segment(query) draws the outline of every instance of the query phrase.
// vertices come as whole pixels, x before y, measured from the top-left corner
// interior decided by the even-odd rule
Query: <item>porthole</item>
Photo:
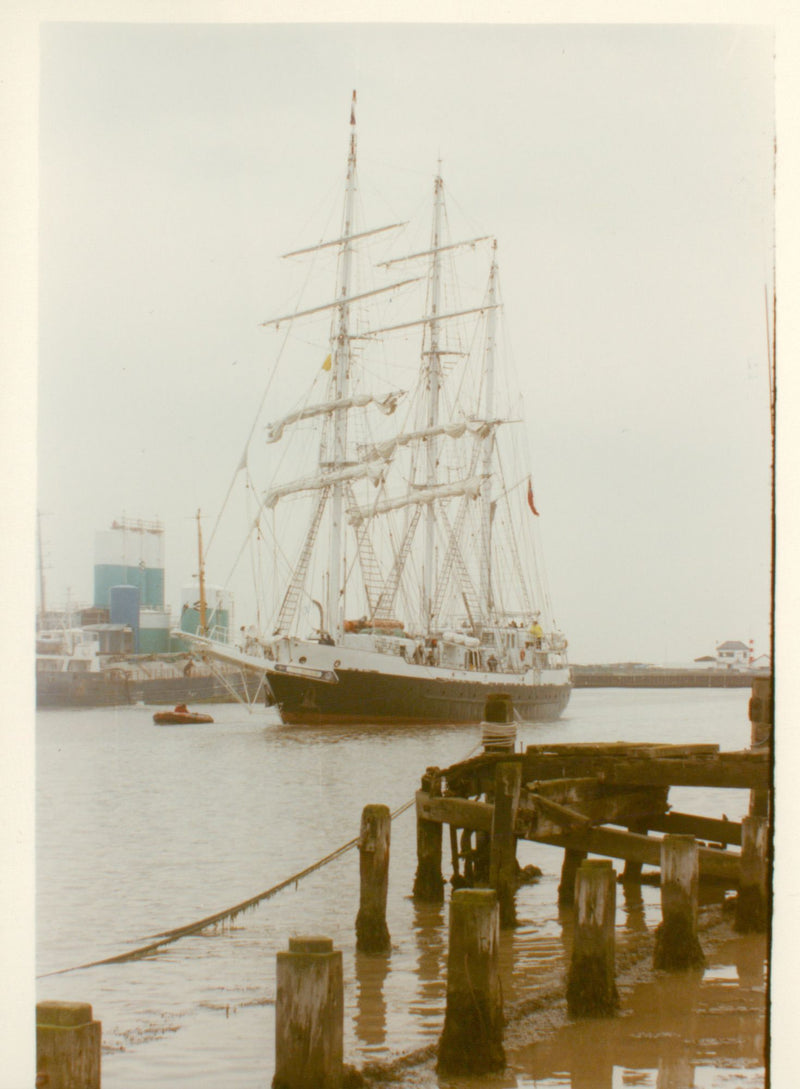
[[[302,664],[306,663],[307,659],[306,656],[301,656],[299,659],[299,663]]]

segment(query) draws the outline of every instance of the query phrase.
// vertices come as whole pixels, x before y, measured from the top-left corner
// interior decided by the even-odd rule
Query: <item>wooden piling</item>
[[[654,968],[680,971],[703,966],[705,960],[697,934],[697,915],[699,868],[697,841],[691,835],[665,835],[661,845],[661,892],[662,922],[655,932]]]
[[[582,862],[577,873],[575,894],[576,912],[572,953],[567,979],[567,1003],[570,1017],[599,1017],[612,1015],[620,1005],[615,979],[615,938],[616,874],[610,861],[593,859]]]
[[[772,745],[774,713],[773,696],[773,685],[771,677],[753,679],[749,704],[749,716],[751,724],[751,749],[769,751]],[[770,798],[768,790],[752,789],[750,795],[750,815],[768,817],[770,812]]]
[[[289,939],[289,950],[277,953],[276,1042],[276,1066],[271,1089],[340,1089],[343,1075],[343,1034],[344,1020],[342,954],[333,948],[333,940],[323,937],[298,937]]]
[[[421,816],[418,807],[417,816],[417,868],[413,888],[413,896],[415,900],[440,904],[444,899],[444,883],[441,871],[442,843],[442,823],[428,820]],[[422,780],[422,789],[430,796],[438,796],[441,792],[441,782],[436,768],[428,768]]]
[[[587,856],[587,852],[568,848],[564,851],[560,882],[558,889],[558,903],[560,907],[572,907],[575,902],[575,888],[578,869]]]
[[[626,860],[621,878],[623,885],[641,882],[642,862],[640,861],[628,859]],[[648,831],[648,826],[646,821],[637,821],[628,825],[628,830],[633,833],[646,835]]]
[[[514,827],[521,786],[521,763],[498,763],[495,773],[494,807],[492,821],[490,863],[490,884],[497,892],[499,907],[500,926],[504,928],[513,927],[516,923],[515,896],[517,887],[516,840]]]
[[[491,889],[464,889],[454,892],[451,899],[447,975],[447,995],[444,1028],[439,1044],[437,1072],[449,1075],[484,1074],[502,1070],[506,1064],[503,1043],[503,1013],[498,958],[499,934],[499,911],[496,893]]]
[[[92,1007],[88,1002],[44,1001],[36,1005],[37,1085],[44,1084],[49,1089],[101,1089],[101,1022],[92,1019]]]
[[[741,878],[736,904],[734,927],[737,932],[763,932],[767,930],[768,916],[767,862],[768,840],[768,819],[764,816],[750,816],[743,819],[742,826]]]
[[[362,812],[359,846],[360,858],[360,905],[356,921],[356,947],[358,952],[372,954],[387,953],[392,946],[386,920],[391,828],[391,817],[389,808],[384,805],[367,805]]]

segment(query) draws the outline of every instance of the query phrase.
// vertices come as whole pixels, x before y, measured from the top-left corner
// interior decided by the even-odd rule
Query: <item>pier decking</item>
[[[767,750],[720,752],[718,745],[688,745],[615,743],[607,744],[553,744],[528,746],[523,753],[487,752],[444,769],[428,768],[416,797],[418,821],[445,824],[463,833],[456,863],[463,859],[468,880],[487,860],[480,857],[490,851],[499,779],[504,768],[519,768],[520,789],[513,802],[508,835],[638,864],[660,865],[661,838],[651,832],[694,835],[699,841],[700,875],[736,887],[739,881],[740,855],[726,848],[742,844],[741,823],[671,811],[668,799],[671,786],[700,786],[764,791],[769,788],[770,768]]]

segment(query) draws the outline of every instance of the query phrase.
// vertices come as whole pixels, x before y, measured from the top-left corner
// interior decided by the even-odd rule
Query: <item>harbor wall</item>
[[[749,688],[756,677],[762,674],[747,670],[719,669],[670,669],[658,667],[624,668],[596,665],[570,665],[573,688],[608,687],[633,688]]]

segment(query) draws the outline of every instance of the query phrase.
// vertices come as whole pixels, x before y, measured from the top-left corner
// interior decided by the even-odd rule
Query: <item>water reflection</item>
[[[657,1089],[693,1089],[695,1084],[694,1075],[694,1068],[685,1052],[662,1057],[659,1061],[658,1072],[656,1085]]]
[[[509,1058],[513,1067],[519,1072],[519,1084],[551,1087],[562,1084],[565,1071],[570,1089],[608,1089],[620,1083],[615,1071],[622,1071],[622,1084],[655,1086],[659,1089],[693,1089],[698,1067],[737,1070],[737,1086],[763,1086],[764,1006],[761,990],[765,944],[763,937],[753,942],[730,942],[706,973],[662,974],[636,985],[623,996],[622,1016],[594,1021],[569,1022],[553,1036],[515,1051]],[[738,979],[726,970],[734,957]],[[742,986],[742,972],[749,981]]]
[[[745,935],[733,944],[733,957],[740,986],[759,990],[765,988],[765,973],[766,967],[764,941],[759,936]]]
[[[414,903],[414,936],[417,948],[416,973],[416,1003],[412,1004],[411,1011],[422,1014],[422,1019],[428,1022],[429,1031],[439,1027],[439,1016],[443,1016],[446,992],[446,961],[447,949],[446,908],[444,904],[430,904]]]
[[[355,958],[355,969],[357,984],[357,1007],[354,1024],[356,1036],[369,1050],[386,1045],[387,1027],[387,1007],[384,992],[384,985],[390,969],[390,955],[367,955],[356,951]]]
[[[640,882],[629,882],[622,883],[623,899],[623,909],[625,917],[625,929],[632,933],[647,931],[644,901]]]

